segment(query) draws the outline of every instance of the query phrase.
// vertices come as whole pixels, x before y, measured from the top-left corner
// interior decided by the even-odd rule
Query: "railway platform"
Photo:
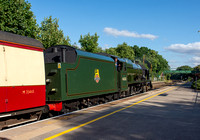
[[[200,137],[200,93],[197,92],[190,88],[190,84],[178,84],[175,86],[168,86],[150,91],[145,93],[132,96],[97,106],[78,111],[65,115],[21,126],[1,131],[0,134],[0,139],[9,140],[37,140],[44,139],[48,140],[52,139],[59,140],[74,140],[79,139],[83,140],[104,139],[114,140],[145,139],[165,139],[198,140]]]

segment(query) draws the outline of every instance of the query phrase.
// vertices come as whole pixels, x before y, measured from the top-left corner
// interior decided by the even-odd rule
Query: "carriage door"
[[[6,84],[7,86],[6,82],[7,78],[6,71],[6,60],[5,49],[6,47],[0,44],[0,65],[1,69],[0,74],[0,113],[2,112],[6,112],[6,104],[7,100],[6,102],[7,93],[6,90],[7,92]]]

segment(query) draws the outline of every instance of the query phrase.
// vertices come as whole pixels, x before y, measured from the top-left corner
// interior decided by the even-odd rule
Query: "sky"
[[[65,36],[69,36],[72,45],[75,43],[79,46],[78,40],[80,39],[80,35],[85,35],[89,33],[93,36],[96,32],[100,36],[98,42],[100,47],[104,49],[112,47],[116,47],[124,42],[131,46],[137,45],[140,47],[144,46],[156,51],[168,61],[171,68],[174,69],[180,66],[187,65],[193,67],[200,64],[200,32],[198,32],[200,29],[200,0],[27,0],[32,5],[31,9],[33,12],[39,25],[46,18],[50,16],[59,19],[59,29],[63,30]]]

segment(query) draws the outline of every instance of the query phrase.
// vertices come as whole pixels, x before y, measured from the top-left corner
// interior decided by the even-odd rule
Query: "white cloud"
[[[196,62],[200,62],[200,57],[196,57],[198,56],[192,58],[192,60]]]
[[[193,63],[194,67],[200,65],[200,63]]]
[[[168,47],[164,48],[167,50],[168,50],[179,53],[184,53],[189,54],[200,55],[200,42],[193,42],[195,43],[181,44],[173,44]]]
[[[194,58],[193,56],[190,60],[190,61],[194,66],[199,65],[200,65],[200,57],[196,56]]]
[[[199,65],[200,65],[200,42],[192,42],[194,43],[182,44],[173,44],[165,48],[167,50],[178,53],[174,59],[176,58],[177,64],[180,63],[183,65],[188,65],[192,67]],[[174,63],[169,61],[169,63],[173,65],[173,64]],[[192,58],[187,58],[190,57]]]
[[[104,32],[111,35],[116,36],[123,36],[127,37],[140,38],[145,38],[153,40],[159,37],[151,34],[139,34],[135,32],[131,32],[127,30],[119,30],[112,28],[106,27],[105,29],[104,27]]]

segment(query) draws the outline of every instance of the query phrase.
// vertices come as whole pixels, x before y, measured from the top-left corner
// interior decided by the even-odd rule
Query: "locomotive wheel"
[[[117,93],[116,92],[113,96],[114,101],[115,100],[119,99],[119,94]]]
[[[126,98],[126,92],[124,90],[121,95],[123,99],[125,96]]]
[[[104,97],[107,99],[105,100],[112,101],[113,99],[113,95],[108,95]]]
[[[146,92],[143,90],[145,90],[143,85],[141,88],[141,93],[142,93]]]
[[[106,97],[104,101],[105,103],[109,102],[109,101]]]
[[[94,105],[98,105],[99,103],[98,104],[99,98],[100,97],[95,97],[91,99],[90,100],[93,106]]]
[[[81,99],[83,100],[80,102],[81,109],[86,108],[88,107],[88,103],[85,99]]]
[[[88,101],[88,105],[87,103],[88,107],[90,107],[92,106],[92,102]]]
[[[141,93],[143,93],[147,91],[146,89],[148,88],[146,86],[142,86],[142,90]]]
[[[130,96],[131,94],[131,90],[130,85],[128,88],[127,95]]]
[[[145,89],[146,93],[148,90],[148,86],[146,84]]]
[[[136,94],[135,89],[136,88],[132,86],[131,85],[130,90],[131,95],[132,95]]]

